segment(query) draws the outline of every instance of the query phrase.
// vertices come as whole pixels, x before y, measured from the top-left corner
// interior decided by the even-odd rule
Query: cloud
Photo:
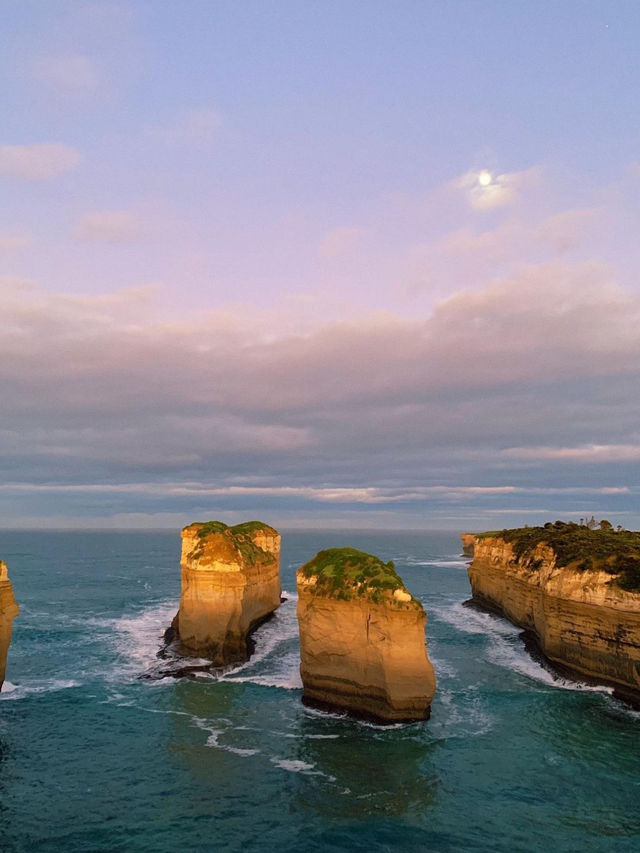
[[[322,261],[331,261],[345,254],[355,247],[362,238],[364,234],[363,229],[354,227],[337,227],[326,232],[318,248],[318,258]]]
[[[31,240],[31,236],[23,232],[0,232],[0,253],[8,253],[21,250],[30,244]]]
[[[158,126],[150,130],[152,137],[164,144],[172,146],[183,146],[191,148],[202,148],[210,146],[216,139],[222,124],[221,116],[216,110],[210,107],[201,107],[187,110],[177,117],[170,123],[164,126]]]
[[[0,176],[14,178],[28,181],[53,179],[71,171],[77,167],[81,160],[81,155],[75,148],[59,143],[43,143],[30,145],[10,145],[0,146]]]
[[[35,76],[37,80],[45,85],[49,90],[58,95],[80,100],[96,96],[104,87],[104,82],[96,64],[90,57],[78,54],[67,54],[55,56],[42,57],[35,63]]]
[[[130,242],[139,238],[143,232],[142,222],[136,213],[126,210],[107,210],[88,213],[82,216],[76,226],[74,233],[75,238],[81,242],[105,242],[109,243]]]
[[[640,298],[616,285],[606,267],[556,263],[533,267],[478,291],[462,290],[437,304],[430,316],[407,319],[385,315],[326,325],[309,334],[273,336],[270,327],[227,311],[202,312],[194,319],[163,320],[154,313],[154,291],[141,289],[98,297],[48,294],[15,281],[0,281],[0,391],[3,401],[1,481],[32,484],[34,492],[18,491],[14,512],[29,501],[50,502],[57,487],[72,516],[73,507],[118,507],[118,512],[171,512],[178,504],[198,514],[278,505],[285,514],[306,503],[316,506],[363,506],[380,513],[412,506],[426,518],[450,505],[461,513],[472,507],[527,507],[541,493],[557,516],[579,503],[584,514],[601,494],[629,509],[640,460]]]
[[[556,461],[586,463],[600,463],[640,461],[640,445],[593,445],[574,447],[523,447],[509,448],[503,451],[504,455],[512,458],[530,461]]]
[[[484,211],[511,204],[518,200],[523,190],[535,185],[538,181],[541,173],[540,167],[535,166],[522,171],[510,173],[492,174],[486,170],[470,171],[465,173],[453,181],[452,186],[457,190],[462,191],[470,207],[478,211]]]

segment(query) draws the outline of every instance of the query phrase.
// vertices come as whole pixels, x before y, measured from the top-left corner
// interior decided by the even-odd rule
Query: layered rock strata
[[[464,555],[473,557],[474,552],[474,548],[475,534],[471,533],[462,533],[460,537],[462,542],[462,550]]]
[[[0,689],[1,691],[5,676],[8,653],[11,640],[13,619],[18,615],[19,609],[13,595],[13,590],[8,575],[7,565],[2,561],[0,561]]]
[[[428,719],[435,688],[434,670],[427,656],[425,641],[426,615],[421,603],[409,593],[391,563],[385,564],[375,557],[350,548],[324,550],[297,572],[298,600],[297,610],[301,648],[301,672],[305,702],[323,708],[343,710],[359,717],[386,723]]]
[[[501,535],[480,535],[475,538],[473,560],[468,570],[474,601],[501,613],[514,623],[532,633],[545,656],[563,669],[616,687],[619,695],[636,704],[640,698],[640,592],[623,589],[614,571],[614,557],[598,560],[574,560],[559,566],[562,560],[548,543],[541,542],[519,554],[516,542],[508,542]]]
[[[192,523],[182,530],[181,581],[180,609],[172,624],[182,651],[189,655],[209,658],[216,666],[245,661],[249,655],[249,640],[251,632],[280,605],[281,588],[279,568],[280,536],[274,528],[260,522],[249,522],[230,527],[220,522]]]

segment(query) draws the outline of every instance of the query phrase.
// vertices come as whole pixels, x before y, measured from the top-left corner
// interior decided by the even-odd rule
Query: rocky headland
[[[474,551],[474,543],[476,534],[470,533],[462,533],[460,537],[462,544],[462,550],[464,555],[473,557]]]
[[[18,615],[19,609],[14,597],[11,583],[9,579],[7,567],[3,561],[0,561],[0,691],[2,688],[5,677],[8,653],[11,640],[13,619]]]
[[[535,640],[545,657],[563,671],[613,686],[620,697],[637,705],[640,701],[640,533],[614,529],[605,521],[598,530],[573,523],[554,522],[543,526],[490,532],[474,536],[474,559],[468,570],[474,601],[505,616],[526,631],[525,640]]]
[[[181,595],[179,611],[173,622],[174,635],[183,654],[210,659],[213,665],[220,666],[247,660],[250,650],[250,635],[281,603],[281,588],[279,566],[280,536],[276,530],[262,522],[252,521],[230,527],[219,521],[193,523],[182,530],[181,581]]]
[[[435,688],[434,670],[427,656],[425,640],[426,615],[421,603],[409,593],[391,563],[384,563],[376,557],[351,548],[323,550],[297,572],[298,601],[297,612],[300,632],[301,660],[300,670],[304,688],[303,702],[322,708],[343,710],[359,717],[385,723],[428,719]]]

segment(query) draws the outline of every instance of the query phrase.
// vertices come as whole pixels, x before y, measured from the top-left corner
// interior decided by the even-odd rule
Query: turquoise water
[[[295,568],[323,547],[348,544],[396,561],[401,576],[427,608],[429,650],[439,680],[430,722],[384,729],[305,709],[300,701],[294,594],[259,632],[254,659],[220,678],[146,680],[139,676],[158,673],[159,637],[175,612],[179,594],[179,536],[171,533],[0,533],[0,556],[7,560],[22,615],[16,620],[5,689],[0,697],[0,850],[5,851],[117,851],[158,853],[188,851],[640,851],[640,716],[622,707],[606,692],[554,679],[527,656],[513,627],[497,617],[461,607],[470,590],[456,535],[403,533],[315,533],[286,534],[283,539],[283,588],[293,594]]]

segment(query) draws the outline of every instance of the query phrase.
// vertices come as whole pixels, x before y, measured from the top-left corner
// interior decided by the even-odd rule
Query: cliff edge
[[[304,702],[323,708],[345,710],[357,716],[385,723],[428,719],[435,688],[434,671],[426,653],[425,636],[426,614],[420,602],[409,593],[391,563],[385,564],[376,557],[351,548],[323,550],[297,572],[298,600],[297,612],[300,632],[301,656],[300,670],[304,688]]]
[[[220,521],[194,523],[182,529],[181,582],[180,608],[173,624],[182,650],[190,655],[209,658],[216,666],[245,661],[249,655],[248,640],[252,630],[268,617],[280,604],[281,589],[279,568],[280,536],[276,530],[261,522],[253,521],[230,527]]]
[[[462,544],[462,550],[464,555],[473,557],[474,551],[474,543],[476,534],[470,533],[462,533],[460,536]]]
[[[5,678],[7,658],[11,639],[13,619],[19,614],[19,608],[14,598],[12,586],[8,576],[8,572],[6,564],[0,560],[0,691],[2,688]]]
[[[576,673],[616,687],[620,695],[636,704],[640,699],[640,533],[607,528],[595,530],[573,523],[558,522],[544,526],[477,534],[474,543],[474,558],[468,570],[474,601],[500,612],[517,625],[533,633],[544,655],[553,662]]]

